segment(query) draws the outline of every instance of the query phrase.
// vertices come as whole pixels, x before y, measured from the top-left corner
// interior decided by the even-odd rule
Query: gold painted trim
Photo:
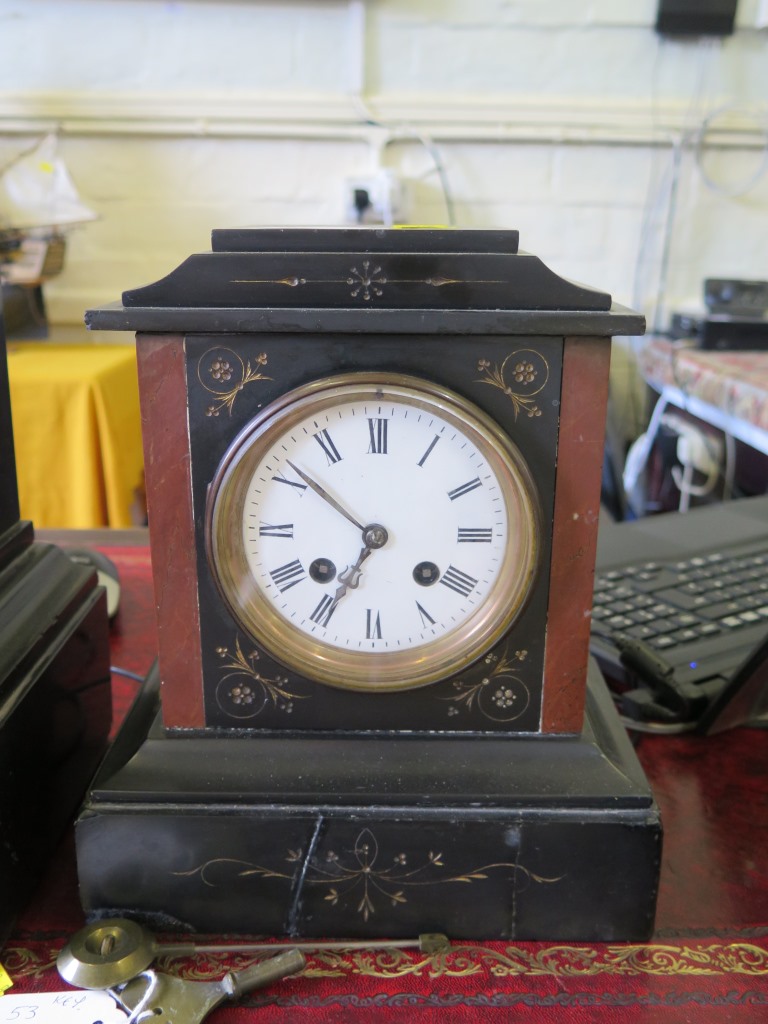
[[[234,653],[227,647],[216,647],[216,653],[222,661],[221,669],[224,673],[215,690],[216,700],[222,711],[234,718],[243,719],[255,718],[271,702],[272,707],[289,714],[293,709],[293,701],[307,699],[308,695],[298,695],[288,688],[288,679],[282,676],[266,676],[256,667],[261,655],[254,649],[247,656],[243,651],[239,638],[235,636]]]
[[[396,278],[388,275],[384,268],[385,260],[377,261],[363,259],[357,264],[350,266],[348,276],[339,278],[310,278],[291,274],[280,278],[268,279],[231,279],[230,284],[258,286],[263,285],[278,285],[295,288],[307,285],[347,285],[350,298],[361,298],[366,302],[383,296],[385,287],[389,285],[426,285],[437,289],[455,285],[498,285],[506,283],[501,280],[463,279],[450,278],[438,275],[427,277]]]
[[[338,853],[332,850],[325,855],[325,868],[320,862],[305,867],[306,853],[301,850],[288,850],[284,858],[287,863],[297,865],[293,872],[228,857],[213,858],[191,869],[171,873],[176,877],[198,879],[205,887],[218,888],[225,883],[214,881],[217,869],[222,872],[232,871],[234,878],[270,878],[292,881],[300,874],[303,886],[322,887],[326,892],[324,901],[341,908],[353,906],[366,923],[376,911],[376,900],[385,901],[396,907],[409,902],[407,894],[414,889],[434,888],[455,883],[470,884],[487,880],[491,871],[504,869],[512,874],[516,890],[521,891],[530,883],[553,884],[562,880],[562,876],[548,878],[537,874],[518,862],[497,862],[482,864],[446,875],[441,872],[447,866],[440,850],[431,850],[417,861],[405,851],[398,852],[391,864],[382,865],[379,859],[379,846],[374,832],[365,826],[358,834],[351,849]]]
[[[513,668],[527,660],[528,650],[515,650],[511,656],[507,650],[501,656],[494,653],[486,655],[484,662],[488,666],[487,673],[478,681],[468,682],[458,679],[452,684],[454,693],[439,700],[449,703],[447,711],[449,717],[457,716],[462,711],[471,712],[475,707],[489,721],[509,723],[521,717],[527,709],[531,700],[531,692],[527,684],[512,672]]]
[[[484,376],[475,382],[494,386],[502,391],[510,400],[513,406],[515,421],[520,411],[524,412],[530,418],[539,417],[543,414],[533,399],[543,391],[549,379],[549,366],[545,358],[535,350],[521,349],[508,354],[500,366],[491,364],[489,360],[483,358],[478,361],[477,368]]]
[[[268,363],[267,353],[261,353],[257,356],[253,368],[249,359],[245,364],[239,355],[231,349],[222,346],[209,349],[198,359],[197,376],[200,383],[205,390],[216,396],[217,401],[209,406],[206,411],[207,417],[217,417],[222,409],[226,407],[231,417],[235,400],[246,385],[258,380],[272,380],[260,370]]]

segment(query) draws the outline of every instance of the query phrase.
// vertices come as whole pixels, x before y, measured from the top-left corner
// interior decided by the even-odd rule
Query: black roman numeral
[[[468,596],[477,584],[478,580],[450,565],[441,578],[439,582],[465,597]]]
[[[492,540],[492,528],[464,528],[458,527],[457,543],[490,543]]]
[[[259,535],[263,537],[293,538],[294,524],[290,523],[286,524],[271,524],[262,522],[259,527]]]
[[[327,627],[331,617],[336,608],[336,603],[333,597],[325,594],[310,617],[310,620],[323,627]]]
[[[380,618],[380,613],[376,612],[375,619],[372,609],[366,609],[366,639],[382,639],[382,634]]]
[[[323,429],[312,435],[323,450],[328,461],[328,465],[334,464],[341,460],[341,456],[335,446],[329,434],[327,429]]]
[[[481,486],[481,481],[477,477],[459,486],[448,492],[448,496],[452,502],[453,501]]]
[[[440,439],[439,435],[435,435],[433,439],[429,445],[421,458],[417,464],[419,467],[423,467],[424,464],[434,448]]]
[[[368,452],[370,454],[387,454],[387,442],[388,418],[368,418],[370,441]]]
[[[280,592],[282,593],[301,582],[306,576],[304,569],[299,560],[296,559],[274,570],[270,571],[270,576]]]

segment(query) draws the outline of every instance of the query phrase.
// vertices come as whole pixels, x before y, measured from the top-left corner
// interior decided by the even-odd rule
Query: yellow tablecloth
[[[143,461],[135,350],[133,345],[63,344],[37,342],[8,344],[8,363],[21,518],[30,519],[36,528],[128,527],[135,524],[131,510],[135,489],[141,485]]]

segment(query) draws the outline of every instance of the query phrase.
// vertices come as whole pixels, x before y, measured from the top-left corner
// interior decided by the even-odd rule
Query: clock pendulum
[[[212,251],[190,257],[167,277],[86,315],[91,328],[136,331],[154,581],[158,610],[159,658],[77,822],[78,866],[85,909],[176,919],[198,930],[306,935],[402,936],[429,929],[458,937],[643,938],[653,925],[661,831],[656,805],[587,650],[611,336],[643,331],[642,317],[612,303],[609,295],[565,281],[517,246],[517,232],[349,229],[256,229],[214,232]]]

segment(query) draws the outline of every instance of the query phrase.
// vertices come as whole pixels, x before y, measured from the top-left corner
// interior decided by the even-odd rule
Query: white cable
[[[365,0],[348,0],[349,23],[348,48],[350,56],[349,93],[355,107],[362,118],[372,127],[383,130],[383,134],[369,140],[377,165],[374,170],[381,168],[381,151],[401,137],[414,138],[425,148],[431,158],[440,183],[448,224],[453,227],[455,223],[455,207],[444,164],[434,141],[429,136],[406,124],[388,125],[374,116],[365,99],[366,89],[366,19]],[[391,196],[386,196],[384,216],[386,226],[392,226]]]

